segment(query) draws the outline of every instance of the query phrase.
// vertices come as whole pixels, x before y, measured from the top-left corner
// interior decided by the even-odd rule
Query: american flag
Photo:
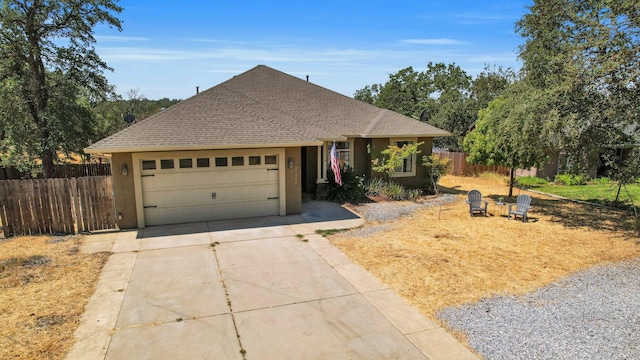
[[[338,156],[335,143],[334,141],[330,154],[331,167],[333,174],[334,172],[335,182],[340,186],[342,186],[342,182],[340,170],[340,165]]]

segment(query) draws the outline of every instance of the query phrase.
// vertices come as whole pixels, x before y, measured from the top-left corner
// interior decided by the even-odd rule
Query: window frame
[[[335,143],[344,143],[348,144],[349,149],[336,149],[338,155],[338,159],[340,159],[340,154],[344,152],[348,153],[348,160],[343,163],[341,161],[340,166],[344,164],[354,169],[354,139],[350,138],[344,141],[335,141]],[[331,151],[334,141],[325,142],[326,156],[326,165],[325,172],[326,174],[325,179],[329,178],[328,177],[329,171],[331,168]]]
[[[395,172],[389,176],[393,177],[416,177],[417,154],[411,156],[411,171]],[[398,146],[398,142],[405,142],[409,143],[413,145],[418,143],[417,138],[390,138],[390,145],[393,146],[393,145]]]

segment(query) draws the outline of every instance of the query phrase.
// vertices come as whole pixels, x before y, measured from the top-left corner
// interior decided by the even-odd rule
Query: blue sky
[[[311,82],[348,96],[367,85],[386,82],[388,75],[408,66],[423,71],[429,61],[455,63],[473,77],[482,70],[485,64],[519,68],[516,52],[523,40],[514,32],[514,24],[525,12],[531,1],[508,0],[390,1],[329,0],[319,1],[197,1],[193,0],[173,1],[122,0],[118,4],[124,8],[119,17],[123,22],[123,31],[119,32],[102,25],[95,28],[97,53],[115,70],[105,74],[121,95],[134,88],[150,99],[166,97],[183,99],[194,95],[196,85],[202,90],[212,87],[259,64],[263,64],[304,79],[309,74]]]

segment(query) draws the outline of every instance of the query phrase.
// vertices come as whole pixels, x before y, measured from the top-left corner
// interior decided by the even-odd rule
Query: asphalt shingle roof
[[[448,132],[391,111],[382,109],[345,96],[263,65],[259,65],[218,85],[174,105],[88,147],[87,152],[119,152],[158,151],[208,149],[220,148],[319,145],[324,141],[341,140],[350,137],[431,137],[451,136]]]

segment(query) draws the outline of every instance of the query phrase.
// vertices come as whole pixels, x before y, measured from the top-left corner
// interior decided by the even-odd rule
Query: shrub
[[[380,196],[384,195],[386,186],[386,184],[384,180],[380,178],[373,178],[368,181],[368,182],[365,188],[366,192],[367,195],[372,196]]]
[[[385,192],[384,194],[387,198],[395,200],[402,200],[406,199],[406,189],[401,185],[395,182],[390,182],[386,184]]]
[[[612,183],[611,179],[607,177],[602,177],[600,178],[596,178],[591,180],[591,183],[597,185],[608,185]]]
[[[422,156],[422,166],[426,167],[427,171],[426,183],[426,187],[430,192],[433,188],[433,194],[437,193],[437,184],[441,177],[447,173],[449,169],[449,159],[440,159],[438,155],[434,154],[430,156]]]
[[[420,143],[409,145],[405,144],[400,148],[396,145],[388,145],[387,149],[381,151],[382,159],[376,158],[372,158],[372,169],[377,172],[385,174],[385,178],[388,179],[401,168],[404,160],[405,159],[410,156],[415,156],[421,151],[417,148],[425,143],[420,141]]]
[[[422,191],[419,189],[407,189],[406,192],[407,196],[407,200],[416,200],[422,196]]]
[[[555,176],[555,181],[557,184],[561,184],[569,186],[580,185],[586,185],[588,180],[589,180],[588,176],[584,175],[564,174],[559,174]]]
[[[394,200],[417,200],[422,194],[422,190],[418,189],[407,189],[400,184],[391,181],[387,182],[379,178],[374,178],[369,180],[366,186],[366,194],[369,196],[380,196]]]
[[[342,187],[335,183],[334,175],[330,169],[329,172],[329,181],[326,188],[326,199],[330,201],[342,203],[347,202],[357,202],[362,199],[365,195],[364,178],[356,175],[354,169],[344,164],[341,168]]]
[[[539,186],[548,184],[548,181],[544,179],[533,176],[524,176],[526,177],[521,177],[516,179],[516,186],[527,188],[537,187]]]

